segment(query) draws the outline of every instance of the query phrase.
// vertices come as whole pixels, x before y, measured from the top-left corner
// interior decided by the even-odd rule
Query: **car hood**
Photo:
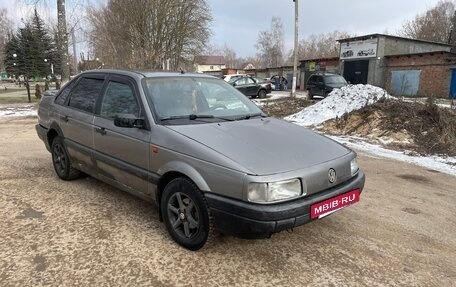
[[[327,84],[328,87],[335,88],[340,88],[345,86],[348,84],[339,83],[335,83],[337,84]]]
[[[307,168],[346,155],[350,150],[332,140],[300,126],[280,120],[271,118],[254,119],[220,123],[172,126],[167,127],[212,149],[244,167],[256,175],[267,175]]]

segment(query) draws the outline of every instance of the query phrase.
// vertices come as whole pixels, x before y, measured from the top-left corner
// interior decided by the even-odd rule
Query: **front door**
[[[148,181],[149,177],[149,151],[150,133],[147,129],[120,127],[114,125],[114,119],[116,116],[129,115],[138,118],[143,116],[143,110],[135,84],[131,79],[118,76],[113,76],[109,80],[94,120],[94,157],[96,161],[98,169],[98,175],[106,180],[123,186],[133,193],[140,193],[149,197]]]

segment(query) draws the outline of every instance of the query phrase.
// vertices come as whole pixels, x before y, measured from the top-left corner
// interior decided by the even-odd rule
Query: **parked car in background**
[[[223,75],[221,78],[227,82],[232,81],[230,80],[236,79],[247,76],[246,74],[229,74],[227,75]]]
[[[309,77],[306,88],[308,92],[308,98],[313,100],[314,96],[325,97],[335,88],[340,88],[344,86],[348,85],[347,81],[341,76],[337,74],[327,73],[315,73]]]
[[[288,81],[285,77],[277,75],[275,75],[270,78],[270,79],[274,84],[275,89],[273,90],[285,90],[287,89]]]
[[[242,77],[235,79],[230,80],[228,83],[234,87],[245,95],[252,98],[258,98],[256,97],[262,98],[266,97],[267,94],[271,92],[271,86],[267,84],[263,84],[259,82],[253,78],[249,76],[244,76],[246,77]]]
[[[56,95],[43,97],[39,104],[37,134],[50,152],[55,173],[63,180],[77,179],[82,172],[146,200],[156,202],[159,212],[159,219],[163,220],[170,235],[177,243],[191,250],[201,249],[214,231],[246,238],[266,238],[277,232],[288,230],[328,215],[358,201],[364,185],[365,176],[358,166],[355,153],[345,146],[312,131],[285,121],[268,117],[250,100],[226,82],[208,75],[176,72],[142,72],[115,70],[96,70],[82,73],[59,90]]]
[[[267,82],[271,84],[271,90],[275,90],[276,89],[275,85],[275,81],[269,78],[266,78],[262,79],[266,82]]]
[[[272,87],[272,81],[265,80],[261,78],[253,76],[250,77],[253,79],[259,84],[266,89],[268,94],[273,90]]]

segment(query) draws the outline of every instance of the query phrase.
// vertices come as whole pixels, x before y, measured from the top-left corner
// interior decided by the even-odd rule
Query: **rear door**
[[[322,76],[316,76],[315,79],[316,80],[315,85],[315,90],[314,94],[320,96],[325,96],[324,92],[325,88],[325,86],[324,81]]]
[[[234,87],[244,94],[245,95],[247,95],[247,90],[246,79],[248,78],[242,77],[241,77],[234,81]]]
[[[308,79],[307,86],[307,88],[310,92],[311,94],[315,94],[315,77],[317,76],[313,75]]]
[[[121,185],[133,193],[140,193],[149,197],[148,181],[149,177],[149,151],[150,133],[148,127],[142,128],[135,128],[119,127],[114,125],[114,119],[116,116],[127,115],[138,118],[144,118],[144,105],[140,100],[138,87],[134,80],[125,76],[111,76],[107,82],[105,91],[98,105],[96,115],[94,121],[94,156],[98,169],[98,175],[107,181]]]
[[[245,86],[246,92],[245,94],[249,96],[256,96],[259,90],[260,86],[260,85],[255,82],[252,78],[248,77],[245,77],[246,81]]]
[[[95,104],[99,97],[104,85],[104,75],[85,75],[79,79],[68,95],[63,105],[59,109],[59,124],[64,136],[67,149],[75,164],[83,171],[90,172],[95,168],[92,160],[93,138],[93,125]],[[57,97],[56,102],[60,100]]]

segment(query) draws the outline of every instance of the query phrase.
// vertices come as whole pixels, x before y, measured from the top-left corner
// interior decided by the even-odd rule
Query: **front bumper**
[[[206,193],[205,196],[209,206],[216,228],[223,233],[243,238],[265,238],[274,233],[300,226],[313,220],[310,216],[310,206],[314,204],[342,194],[355,189],[363,190],[365,181],[365,174],[360,170],[354,177],[338,186],[319,192],[303,198],[288,202],[269,205],[263,205],[246,202],[223,197],[212,193]]]

